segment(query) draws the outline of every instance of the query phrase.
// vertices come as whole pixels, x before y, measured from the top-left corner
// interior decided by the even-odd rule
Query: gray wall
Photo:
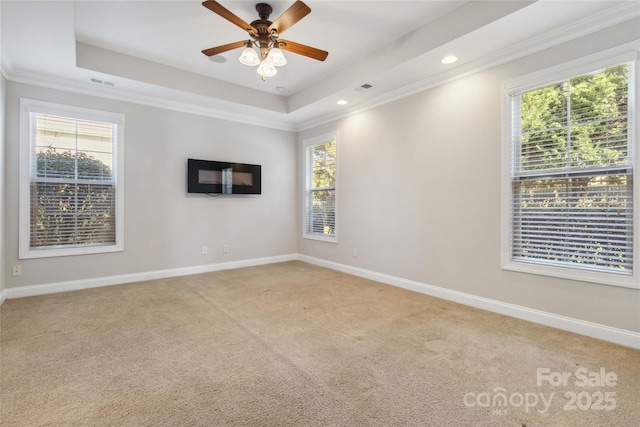
[[[503,81],[511,79],[638,38],[638,20],[627,24],[500,66],[469,76],[410,97],[303,132],[298,136],[300,148],[304,139],[335,130],[340,132],[338,165],[339,245],[298,238],[298,252],[304,255],[407,279],[430,285],[632,331],[640,332],[640,291],[631,289],[505,271],[500,268],[502,105],[501,88]],[[352,248],[358,249],[358,257],[353,257]]]
[[[298,134],[272,130],[171,111],[15,83],[7,82],[4,223],[5,287],[27,286],[298,253],[431,285],[640,333],[640,291],[500,270],[501,82],[638,38],[638,20],[453,82]],[[125,253],[18,261],[18,190],[19,97],[30,98],[122,113],[126,115],[125,168]],[[301,193],[298,180],[301,165],[299,148],[303,139],[335,130],[340,131],[339,162],[339,245],[301,239],[300,222]],[[258,196],[209,199],[185,194],[185,165],[188,157],[255,163],[263,165],[263,194]],[[10,276],[11,265],[22,265],[23,277]],[[223,255],[222,244],[230,244],[231,252]],[[203,244],[210,248],[207,257],[200,254]],[[359,250],[358,258],[352,256],[353,247]]]
[[[194,115],[9,82],[7,86],[7,113],[5,266],[22,265],[22,277],[7,277],[6,288],[138,273],[292,254],[296,254],[296,146],[294,133],[251,126]],[[40,259],[18,260],[18,193],[19,101],[23,97],[125,114],[125,251],[120,253]],[[212,197],[186,194],[186,164],[188,158],[228,161],[262,165],[262,195]],[[230,253],[222,253],[223,244],[229,244]],[[200,254],[203,245],[208,247],[209,255]]]

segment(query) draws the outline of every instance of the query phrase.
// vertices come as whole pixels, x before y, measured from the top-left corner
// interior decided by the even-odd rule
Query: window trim
[[[502,163],[501,196],[501,268],[505,270],[628,288],[640,289],[640,228],[637,224],[640,219],[640,181],[635,179],[633,191],[634,204],[633,221],[635,225],[633,235],[633,260],[634,270],[632,275],[624,275],[566,267],[547,265],[543,263],[515,261],[511,259],[512,249],[512,222],[511,207],[512,197],[511,166],[516,154],[513,149],[511,129],[512,109],[511,94],[549,85],[566,79],[624,63],[630,63],[629,100],[628,107],[630,112],[629,116],[636,119],[631,121],[628,131],[631,143],[630,147],[635,176],[636,168],[640,167],[640,146],[637,115],[640,97],[640,72],[637,62],[640,52],[631,49],[637,49],[635,44],[626,44],[614,48],[507,81],[502,83]]]
[[[302,224],[302,237],[305,239],[313,240],[337,244],[339,241],[338,237],[339,231],[338,211],[339,189],[339,133],[336,131],[303,140],[302,161]],[[325,143],[334,141],[336,146],[336,169],[335,186],[334,190],[335,194],[334,210],[335,220],[334,233],[332,236],[307,233],[305,225],[306,223],[305,211],[307,196],[307,176],[306,151],[308,147]]]
[[[20,105],[19,201],[19,259],[29,259],[117,252],[124,251],[124,124],[125,118],[123,114],[108,112],[30,99],[20,98]],[[30,248],[31,188],[31,160],[35,152],[30,140],[30,113],[41,113],[116,124],[114,151],[114,173],[115,183],[116,217],[115,244],[110,245],[62,247],[35,249]]]

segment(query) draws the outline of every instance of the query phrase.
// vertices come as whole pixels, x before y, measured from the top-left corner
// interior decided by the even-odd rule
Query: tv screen
[[[188,193],[236,194],[261,194],[261,166],[257,165],[193,159],[188,159],[187,175]]]

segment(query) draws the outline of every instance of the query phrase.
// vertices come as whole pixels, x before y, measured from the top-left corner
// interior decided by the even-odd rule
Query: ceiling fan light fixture
[[[268,77],[272,77],[276,75],[277,74],[277,70],[273,64],[267,59],[261,62],[257,69],[257,73],[263,78]]]
[[[248,23],[223,6],[217,0],[205,0],[202,5],[226,20],[247,32],[250,39],[239,41],[202,50],[202,53],[210,58],[233,49],[244,48],[238,61],[247,66],[257,66],[257,71],[263,81],[268,77],[276,76],[277,72],[276,68],[285,65],[287,61],[280,46],[285,50],[316,60],[323,61],[327,58],[328,52],[298,43],[292,41],[280,40],[280,34],[288,29],[310,13],[311,9],[301,0],[297,0],[274,21],[270,21],[269,17],[274,9],[267,3],[257,3],[256,10],[260,19]]]
[[[251,47],[246,47],[242,52],[240,58],[239,56],[239,61],[243,64],[249,66],[255,66],[260,64],[260,59],[256,51]]]
[[[282,66],[286,64],[287,62],[282,50],[277,47],[273,47],[269,52],[267,56],[267,60],[268,60],[275,66]]]

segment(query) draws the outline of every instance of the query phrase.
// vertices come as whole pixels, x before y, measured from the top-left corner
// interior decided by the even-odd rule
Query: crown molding
[[[230,113],[216,108],[197,105],[173,100],[157,96],[144,95],[108,87],[101,87],[89,83],[79,82],[31,72],[14,70],[6,73],[5,78],[9,81],[91,96],[120,101],[192,114],[267,128],[295,132],[296,127],[286,122],[266,119],[256,116]]]
[[[6,53],[6,49],[4,49],[0,44],[0,71],[3,76],[8,80],[7,76],[14,72],[14,68],[12,63],[10,59]]]
[[[628,1],[565,26],[500,50],[475,61],[471,61],[448,72],[438,74],[375,97],[349,109],[315,118],[298,124],[297,130],[302,131],[348,117],[416,94],[453,81],[524,57],[539,52],[619,24],[636,19],[640,16],[640,8],[637,1]]]
[[[291,120],[276,120],[261,118],[259,111],[255,114],[239,114],[186,102],[177,101],[157,96],[146,95],[69,80],[15,69],[4,49],[1,49],[0,63],[2,75],[9,81],[44,87],[92,96],[161,108],[246,124],[286,131],[297,132],[306,130],[360,113],[390,103],[479,72],[553,47],[619,24],[636,19],[640,16],[640,8],[637,1],[631,0],[549,32],[540,35],[455,68],[450,71],[438,74],[375,97],[345,110],[316,117],[312,119],[296,123]]]

